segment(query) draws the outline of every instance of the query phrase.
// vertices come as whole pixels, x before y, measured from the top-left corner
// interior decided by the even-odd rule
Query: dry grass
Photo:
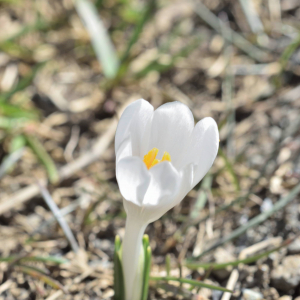
[[[179,205],[148,227],[153,255],[152,276],[166,276],[165,256],[170,253],[170,276],[190,278],[236,289],[232,300],[251,291],[261,293],[265,299],[277,299],[283,295],[299,296],[300,285],[287,289],[272,279],[272,271],[288,256],[298,256],[300,249],[290,248],[290,242],[299,230],[300,127],[299,58],[299,33],[300,3],[291,0],[279,1],[153,1],[93,1],[120,58],[121,69],[115,79],[106,78],[91,45],[89,36],[81,21],[71,0],[57,1],[15,1],[0,2],[0,142],[0,299],[81,299],[111,299],[113,295],[113,271],[112,260],[115,234],[123,234],[125,218],[121,196],[116,182],[113,140],[119,114],[129,102],[142,97],[156,106],[177,99],[191,107],[196,121],[207,116],[213,117],[220,126],[220,152],[209,175]],[[150,299],[229,299],[228,295],[175,282],[151,281]],[[37,180],[46,186],[74,235],[79,250],[74,254],[64,233],[41,196]],[[201,263],[213,262],[222,263],[252,256],[271,249],[278,250],[254,262],[220,270],[209,268],[194,271],[187,267],[186,260],[201,256]],[[248,222],[273,206],[280,199],[287,199],[281,208],[251,228]],[[243,9],[241,3],[254,4],[256,10]]]

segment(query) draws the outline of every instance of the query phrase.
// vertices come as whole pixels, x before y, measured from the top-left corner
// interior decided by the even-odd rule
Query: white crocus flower
[[[116,165],[116,175],[120,190],[124,198],[124,205],[127,215],[125,234],[123,242],[122,256],[123,272],[125,284],[125,300],[140,300],[142,285],[140,281],[139,259],[141,251],[142,239],[146,226],[150,223],[155,221],[180,202],[191,189],[201,180],[211,167],[218,152],[219,140],[218,128],[216,122],[210,117],[204,118],[195,125],[192,113],[187,106],[179,102],[175,102],[164,104],[154,111],[153,105],[141,98],[127,107],[121,117],[117,129],[115,139]]]

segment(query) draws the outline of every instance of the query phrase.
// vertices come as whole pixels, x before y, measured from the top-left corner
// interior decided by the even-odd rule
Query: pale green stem
[[[142,284],[141,280],[142,276],[142,270],[139,265],[140,258],[142,247],[142,240],[145,229],[148,224],[142,224],[135,219],[127,215],[124,239],[122,245],[122,262],[124,279],[125,287],[125,300],[141,300],[142,288]]]

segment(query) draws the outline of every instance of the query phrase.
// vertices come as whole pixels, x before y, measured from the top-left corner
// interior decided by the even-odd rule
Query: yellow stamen
[[[143,160],[145,164],[147,167],[147,169],[150,169],[152,165],[152,164],[156,157],[159,150],[156,148],[154,148],[148,152],[149,153],[145,155]]]
[[[171,162],[171,157],[169,153],[165,151],[161,161],[167,161]]]
[[[161,161],[157,159],[155,159],[151,165],[150,168],[159,163]]]
[[[169,153],[168,152],[164,152],[164,154],[161,160],[156,159],[157,154],[159,150],[156,148],[154,148],[148,152],[149,153],[145,155],[143,160],[147,168],[148,169],[149,169],[159,163],[163,161],[167,161],[171,162],[171,157]]]

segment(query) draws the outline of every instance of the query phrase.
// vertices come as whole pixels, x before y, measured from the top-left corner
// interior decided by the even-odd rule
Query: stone
[[[261,293],[254,291],[250,289],[245,289],[244,288],[243,293],[242,299],[245,300],[261,300],[263,299],[263,295]]]
[[[286,295],[285,295],[281,297],[280,296],[279,300],[292,300],[292,296]]]
[[[218,248],[214,253],[214,259],[216,263],[224,263],[236,260],[236,258],[223,248]],[[222,280],[228,278],[231,273],[232,269],[232,266],[231,266],[226,267],[226,268],[218,270],[213,270],[212,273],[218,278]]]
[[[273,286],[278,290],[279,290],[287,292],[296,287],[300,282],[300,255],[291,255],[284,258],[283,257],[282,263],[277,266],[272,270],[271,275],[271,281]]]
[[[217,290],[213,290],[212,293],[212,300],[220,300],[223,294],[223,292]]]
[[[264,289],[263,291],[264,299],[273,300],[278,300],[280,297],[278,291],[273,287],[268,288],[270,289]]]
[[[291,254],[299,254],[300,252],[300,237],[299,237],[293,241],[288,247],[288,252]]]

